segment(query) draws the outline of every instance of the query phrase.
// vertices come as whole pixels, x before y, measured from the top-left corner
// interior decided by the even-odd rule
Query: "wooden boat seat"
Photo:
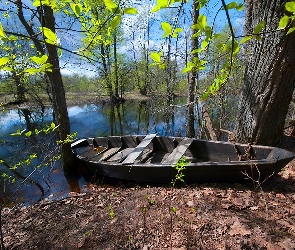
[[[118,152],[121,148],[119,147],[115,148],[111,148],[101,153],[96,155],[96,156],[91,159],[93,161],[102,161],[106,160],[111,157]]]
[[[106,161],[111,162],[121,162],[126,159],[126,157],[135,149],[133,148],[126,148],[118,152]]]
[[[176,165],[176,164],[180,159],[188,148],[192,143],[194,139],[192,138],[184,138],[179,144],[173,151],[165,160],[161,162],[163,164]]]
[[[156,134],[150,134],[146,136],[138,146],[133,149],[133,150],[122,163],[123,164],[133,164],[140,155],[142,155],[145,150],[152,141],[156,136]]]
[[[119,152],[122,148],[122,142],[120,137],[109,137],[107,141],[107,148],[96,155],[90,160],[98,162],[101,161],[105,161],[112,157]]]

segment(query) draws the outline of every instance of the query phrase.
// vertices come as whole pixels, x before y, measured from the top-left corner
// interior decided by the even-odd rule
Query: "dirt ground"
[[[2,230],[5,249],[153,249],[277,249],[295,249],[295,159],[277,176],[264,183],[261,188],[255,188],[253,183],[245,184],[222,184],[210,183],[176,187],[154,186],[140,185],[120,182],[112,185],[93,185],[92,192],[80,194],[73,193],[67,198],[57,201],[43,201],[32,206],[10,209],[4,208],[2,212]]]

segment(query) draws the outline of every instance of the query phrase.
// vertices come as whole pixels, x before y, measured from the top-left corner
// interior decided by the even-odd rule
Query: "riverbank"
[[[72,106],[82,104],[89,104],[105,102],[105,103],[110,101],[110,96],[101,95],[98,93],[92,92],[94,93],[85,92],[81,93],[71,92],[66,92],[66,102],[68,106]],[[15,101],[14,95],[8,95],[0,96],[0,104],[6,108],[16,108],[14,107],[22,108],[26,107],[27,108],[41,106],[41,100],[43,105],[47,107],[51,105],[50,101],[46,95],[40,94],[40,98],[39,102],[33,99],[30,99],[25,102],[21,103]],[[156,95],[149,95],[145,96],[140,94],[136,92],[130,92],[125,94],[122,98],[128,101],[129,100],[138,100],[142,101],[151,99]]]
[[[94,185],[91,192],[82,194],[72,193],[70,197],[57,201],[50,202],[44,201],[29,207],[23,207],[12,209],[4,209],[2,218],[4,243],[5,249],[176,249],[295,249],[295,161],[292,161],[279,175],[263,184],[261,188],[256,188],[251,184],[222,184],[212,183],[184,186],[176,188],[141,185],[121,182],[114,185]]]

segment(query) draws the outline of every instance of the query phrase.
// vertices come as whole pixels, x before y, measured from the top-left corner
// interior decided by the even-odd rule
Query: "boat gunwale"
[[[282,161],[289,160],[295,157],[294,153],[281,148],[271,146],[257,145],[252,145],[253,149],[264,149],[269,150],[269,154],[275,149],[279,150],[279,151],[288,153],[290,156],[282,158],[276,159],[272,158],[268,159],[267,157],[262,159],[256,160],[252,160],[240,161],[236,160],[222,161],[208,161],[188,162],[188,166],[219,166],[217,165],[224,166],[246,166],[258,164],[261,165],[275,164]],[[122,164],[121,162],[117,162],[99,161],[95,161],[86,157],[85,157],[75,152],[73,153],[81,160],[92,164],[104,166],[108,165],[117,166],[122,166],[153,167],[174,167],[170,164],[162,163],[161,162],[155,163],[137,162],[133,163],[126,163]],[[242,147],[247,147],[250,145],[248,144],[234,143],[230,142],[218,141],[199,139],[193,138],[197,141],[213,144],[227,145],[231,146],[236,145]],[[84,139],[79,139],[71,144],[72,149],[79,148],[79,144],[85,143],[85,141],[102,138],[119,138],[123,139],[125,136],[109,136],[105,137],[95,137]],[[155,138],[159,138],[163,137],[180,140],[188,137],[163,136],[162,136],[157,135]],[[130,135],[135,138],[138,137],[144,137],[144,135]],[[108,150],[107,148],[101,152],[96,155],[98,155]],[[90,147],[90,144],[86,145]]]

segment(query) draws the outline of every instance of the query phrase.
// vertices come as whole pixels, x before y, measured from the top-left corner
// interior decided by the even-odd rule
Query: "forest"
[[[179,96],[186,98],[185,128],[187,137],[198,137],[196,126],[199,107],[208,108],[212,120],[215,111],[221,116],[220,121],[214,129],[219,132],[226,131],[234,142],[274,146],[281,142],[288,127],[290,140],[294,134],[295,43],[295,1],[277,0],[264,1],[248,0],[243,1],[183,0],[98,0],[83,1],[77,0],[9,0],[0,2],[0,104],[3,114],[18,105],[37,105],[43,109],[48,106],[52,108],[53,120],[47,127],[23,131],[19,129],[10,135],[43,140],[47,135],[57,140],[49,146],[51,152],[58,152],[53,155],[23,154],[21,161],[11,161],[0,154],[0,167],[11,172],[1,172],[0,180],[1,190],[5,190],[5,185],[13,185],[17,177],[38,186],[29,173],[24,176],[17,171],[33,163],[36,157],[41,164],[36,167],[34,173],[41,165],[47,166],[61,159],[63,173],[67,176],[75,175],[78,169],[70,144],[77,134],[71,132],[67,100],[70,95],[93,95],[95,101],[102,101],[114,105],[125,102],[128,97],[133,94],[149,98],[161,96],[166,100],[167,107],[174,105],[174,98]],[[102,231],[99,237],[89,238],[94,229],[86,229],[81,241],[74,243],[75,247],[89,249],[95,244],[94,238],[100,242],[101,249],[214,249],[214,241],[210,240],[209,227],[234,235],[239,235],[236,242],[225,240],[223,245],[215,249],[257,249],[270,248],[277,243],[283,249],[291,249],[294,245],[294,222],[284,221],[285,229],[274,227],[282,231],[280,235],[288,239],[288,243],[279,241],[279,233],[271,239],[258,240],[248,231],[254,227],[237,218],[238,227],[229,224],[229,217],[224,217],[225,225],[216,226],[217,221],[207,222],[202,219],[202,225],[194,228],[195,218],[190,218],[198,199],[194,198],[184,200],[189,209],[175,196],[186,195],[186,190],[162,189],[158,187],[146,190],[141,186],[136,197],[141,210],[140,217],[144,221],[129,225],[128,218],[122,216],[121,221],[127,220],[128,235],[120,231],[119,237],[108,245]],[[211,193],[203,186],[193,187],[202,192],[204,199],[201,205],[208,215],[213,216],[206,208],[212,198],[222,218],[224,205],[231,203],[227,208],[248,209],[258,213],[257,207],[262,207],[262,216],[270,218],[265,199],[266,195],[274,203],[280,201],[263,191],[259,182],[255,182],[254,189],[249,191],[248,206],[236,199],[238,193],[247,193],[246,189],[234,186],[230,187],[236,198],[230,197],[223,203],[230,191],[214,186]],[[119,185],[119,192],[114,186],[111,191],[99,186],[103,202],[95,195],[89,198],[96,201],[98,208],[108,210],[103,218],[109,226],[108,233],[114,237],[114,229],[111,224],[116,222],[115,213],[120,211],[131,217],[126,211],[129,205],[124,203],[129,193]],[[162,225],[158,235],[137,237],[134,232],[138,229],[144,236],[157,227],[152,221],[150,228],[146,221],[159,212],[154,207],[168,209],[168,216],[160,214],[168,224]],[[2,232],[2,224],[8,225],[9,221],[0,219],[0,249],[17,248],[17,243],[5,237],[5,232],[14,230],[10,227]],[[283,201],[289,204],[294,200],[294,174],[292,166],[287,168],[290,190],[277,193],[284,193]],[[232,128],[223,127],[222,118],[226,116],[226,109],[235,115]],[[0,197],[1,219],[8,197]],[[183,227],[187,233],[177,237],[172,233]],[[75,201],[84,202],[77,196],[69,199],[69,203],[76,207]],[[54,249],[70,245],[64,236],[62,245],[57,244]],[[115,192],[125,196],[120,207]],[[150,243],[158,237],[166,243]],[[240,235],[250,237],[248,241],[241,242]],[[264,199],[265,204],[255,204],[259,197]],[[158,200],[153,192],[159,192],[162,200]],[[277,210],[270,206],[270,213],[276,214]],[[178,215],[176,206],[183,207]],[[193,235],[193,230],[198,231],[198,237]],[[289,211],[294,219],[294,209]],[[39,247],[49,247],[38,242]],[[170,228],[166,236],[164,228]],[[7,142],[0,137],[2,145]],[[218,197],[224,200],[219,204]],[[244,215],[234,214],[239,218]]]

